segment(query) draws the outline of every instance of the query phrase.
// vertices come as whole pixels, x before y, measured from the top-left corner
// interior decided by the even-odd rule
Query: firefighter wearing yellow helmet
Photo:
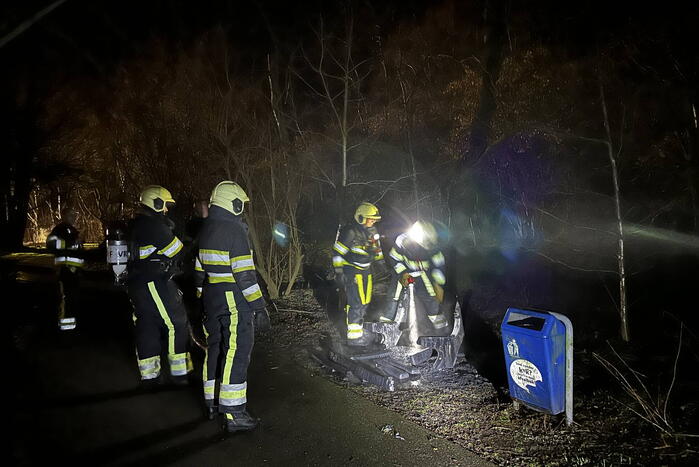
[[[373,262],[383,260],[383,253],[380,245],[378,232],[375,225],[381,218],[378,208],[371,203],[363,202],[356,209],[354,216],[355,223],[343,226],[334,245],[333,265],[338,281],[343,285],[347,301],[346,311],[347,317],[347,344],[353,346],[368,346],[368,341],[363,330],[364,317],[368,306],[372,298],[372,281],[371,266]]]
[[[203,389],[205,402],[211,418],[218,412],[224,414],[226,419],[226,429],[230,432],[253,430],[259,422],[247,412],[247,372],[253,346],[255,328],[266,332],[270,327],[269,318],[262,292],[258,283],[252,252],[249,245],[247,224],[240,218],[249,199],[244,190],[235,182],[223,181],[216,186],[211,194],[209,214],[204,221],[199,234],[199,248],[195,263],[197,292],[202,298],[204,313],[204,326],[207,337],[207,348],[203,371]],[[219,385],[218,402],[216,398],[217,381]]]
[[[413,283],[416,302],[420,302],[435,331],[439,332],[447,327],[449,323],[440,309],[440,305],[443,300],[446,277],[444,273],[445,259],[443,254],[438,247],[438,234],[433,224],[426,221],[416,221],[408,231],[398,236],[389,254],[389,258],[394,262],[394,269],[396,276],[394,294],[388,310],[379,320],[386,322],[392,322],[395,318],[398,303],[409,283]]]
[[[173,263],[181,256],[183,244],[173,232],[174,225],[166,216],[175,202],[170,192],[162,186],[151,185],[142,190],[139,200],[140,206],[129,227],[129,269],[127,283],[129,296],[134,306],[135,335],[138,365],[142,381],[150,383],[159,381],[161,365],[161,337],[166,335],[168,362],[173,382],[177,384],[188,384],[187,376],[192,370],[192,364],[187,345],[189,335],[187,317],[181,298],[181,293],[172,279],[174,272]]]

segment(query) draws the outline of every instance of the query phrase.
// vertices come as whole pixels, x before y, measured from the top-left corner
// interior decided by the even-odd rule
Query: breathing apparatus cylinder
[[[126,239],[126,229],[121,226],[112,226],[106,230],[106,259],[112,270],[114,275],[114,282],[118,285],[123,283],[127,275],[127,265],[129,258],[129,254],[128,243]]]

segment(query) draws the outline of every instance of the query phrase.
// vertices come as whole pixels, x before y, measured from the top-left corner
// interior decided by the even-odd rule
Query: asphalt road
[[[252,433],[229,435],[222,431],[222,420],[210,421],[203,417],[200,386],[178,387],[165,384],[151,391],[139,387],[131,330],[130,306],[123,292],[107,287],[99,275],[88,276],[82,293],[78,332],[70,339],[63,339],[54,328],[52,275],[46,267],[47,258],[29,256],[2,260],[3,286],[16,301],[11,320],[12,340],[10,386],[12,460],[18,465],[58,464],[87,465],[259,465],[491,465],[464,449],[322,377],[313,376],[273,348],[256,347],[249,376],[249,405],[251,412],[262,419],[262,425]],[[393,425],[393,431],[384,430],[385,425]]]

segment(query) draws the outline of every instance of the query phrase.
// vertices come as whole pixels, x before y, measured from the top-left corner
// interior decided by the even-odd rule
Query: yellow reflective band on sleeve
[[[431,273],[432,279],[439,285],[444,285],[446,281],[445,275],[442,271],[438,269],[434,269]]]
[[[394,265],[394,270],[395,270],[397,274],[400,274],[408,269],[407,268],[402,262],[399,262]]]
[[[54,264],[59,265],[77,267],[79,268],[84,266],[84,260],[80,258],[62,256],[54,258]]]
[[[151,255],[151,254],[157,250],[156,246],[150,245],[145,245],[147,246],[143,246],[139,247],[139,259],[145,259]]]
[[[384,256],[383,251],[378,252],[374,258],[375,261],[379,261],[384,259]]]
[[[198,256],[196,259],[195,257],[195,271],[201,272],[205,271],[204,270],[200,261],[199,260]]]
[[[219,250],[201,249],[199,253],[199,259],[203,265],[223,265],[228,266],[230,263],[229,252],[224,250]]]
[[[171,258],[181,251],[183,247],[183,243],[175,236],[171,242],[165,247],[157,252],[160,254]]]
[[[401,262],[405,260],[404,256],[397,252],[398,251],[394,248],[392,248],[389,253],[389,256],[396,261]]]
[[[231,259],[231,267],[234,273],[237,273],[245,271],[255,270],[254,262],[252,255],[245,255],[241,256],[235,257]]]
[[[445,259],[442,253],[440,252],[432,256],[432,261],[435,266],[439,268],[445,264]]]
[[[174,326],[160,297],[158,293],[154,282],[150,281],[148,284],[148,288],[159,312],[168,330],[168,354],[175,354],[175,335]]]
[[[235,283],[234,277],[232,273],[207,273],[208,278],[208,282],[213,284],[218,283]]]
[[[364,255],[368,256],[370,254],[361,247],[355,246],[357,247],[352,247],[351,250],[352,252],[360,255]]]
[[[255,284],[243,290],[242,292],[245,298],[248,302],[252,302],[262,297],[262,293],[260,288],[258,284]]]
[[[333,267],[339,268],[347,264],[348,264],[344,259],[343,257],[339,256],[334,256],[333,259]]]
[[[196,287],[196,296],[197,298],[201,298],[203,289],[203,287]]]
[[[341,255],[345,255],[349,252],[349,248],[342,243],[338,241],[334,244],[333,249]]]

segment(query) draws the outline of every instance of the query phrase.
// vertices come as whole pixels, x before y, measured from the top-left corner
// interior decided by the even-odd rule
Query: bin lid
[[[503,331],[523,333],[534,335],[545,338],[552,333],[553,328],[558,321],[554,316],[548,313],[509,307],[501,325]]]

